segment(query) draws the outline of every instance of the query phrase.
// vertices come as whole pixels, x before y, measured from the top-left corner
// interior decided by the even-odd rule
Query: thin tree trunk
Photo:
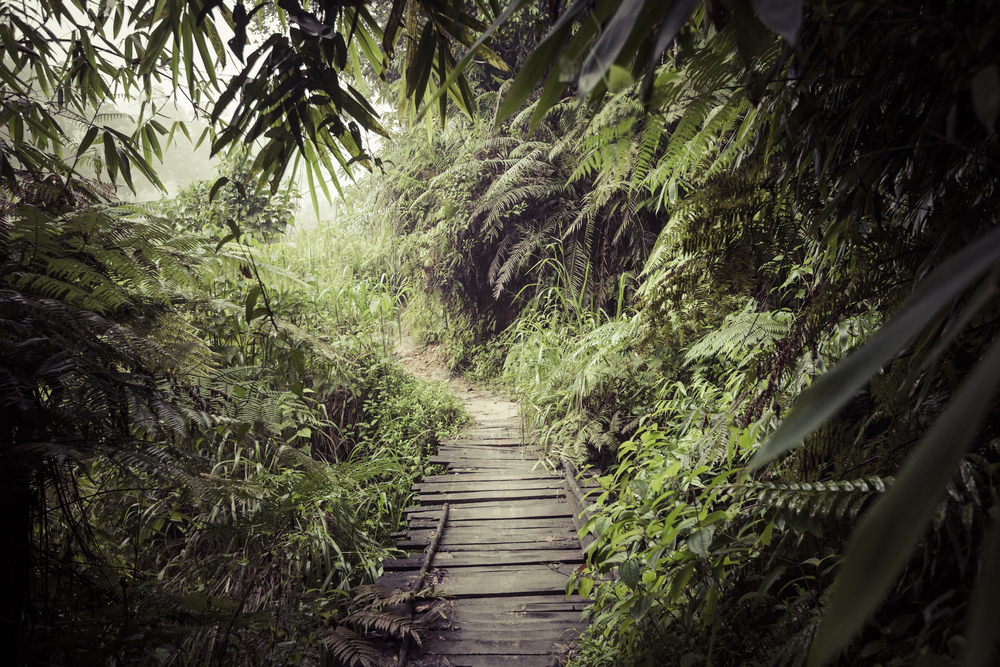
[[[0,453],[0,537],[4,541],[0,551],[0,644],[4,658],[0,658],[0,664],[20,664],[19,639],[24,609],[29,589],[30,561],[30,518],[31,502],[30,473],[26,468]]]

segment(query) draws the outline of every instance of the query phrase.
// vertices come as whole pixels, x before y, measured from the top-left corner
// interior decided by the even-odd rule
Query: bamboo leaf
[[[751,460],[750,467],[756,469],[799,446],[804,438],[825,422],[855,395],[871,376],[906,347],[942,307],[961,294],[977,279],[1000,259],[1000,229],[995,229],[980,240],[966,247],[947,260],[920,284],[899,312],[865,345],[839,363],[833,370],[817,379],[798,399],[785,420]]]
[[[654,74],[661,55],[676,37],[681,28],[689,19],[699,4],[700,0],[674,0],[663,20],[660,27],[660,32],[646,68],[641,93],[642,99],[648,101],[654,80]]]
[[[497,122],[499,123],[510,115],[523,103],[556,58],[573,24],[573,19],[590,5],[590,0],[577,0],[560,18],[552,28],[527,57],[504,98],[497,112]]]
[[[954,476],[957,466],[971,445],[1000,385],[1000,338],[998,338],[961,387],[944,413],[931,428],[902,466],[891,488],[863,518],[851,537],[842,567],[810,652],[809,665],[818,667],[833,658],[878,606],[909,557],[914,545],[927,526],[949,480]]]
[[[797,44],[798,36],[802,21],[802,0],[753,0],[753,5],[764,24],[777,34],[793,45]]]
[[[981,575],[974,594],[967,627],[964,659],[966,667],[987,667],[998,664],[1000,660],[997,650],[997,637],[1000,637],[1000,526],[998,520],[994,519],[983,560]]]
[[[77,156],[81,155],[90,147],[97,135],[99,130],[97,126],[91,126],[86,133],[77,150]],[[16,145],[19,142],[15,142]]]
[[[224,186],[230,182],[230,179],[226,177],[221,177],[217,179],[210,190],[209,197],[209,203],[214,199],[220,188]]]
[[[261,294],[261,288],[259,284],[255,284],[249,289],[246,300],[245,307],[245,317],[247,322],[250,323],[255,319],[256,313],[256,304],[258,299]]]
[[[432,21],[428,21],[423,28],[413,61],[406,74],[407,88],[407,97],[415,97],[419,100],[423,95],[433,64],[433,58],[437,34]]]
[[[1000,69],[994,64],[981,69],[972,79],[971,83],[973,107],[979,120],[988,131],[992,132],[997,117],[1000,112]]]
[[[581,68],[578,84],[580,98],[586,97],[601,81],[611,68],[626,42],[637,28],[639,16],[646,4],[646,0],[623,0]],[[643,25],[637,29],[645,32],[648,27]]]

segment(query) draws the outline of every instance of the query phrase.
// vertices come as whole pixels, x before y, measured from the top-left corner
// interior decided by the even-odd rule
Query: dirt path
[[[442,381],[463,402],[475,421],[482,423],[518,417],[517,403],[499,391],[469,381],[457,375],[453,375],[445,366],[437,345],[422,346],[411,337],[404,327],[403,333],[394,351],[395,356],[411,374],[417,377],[430,380]]]

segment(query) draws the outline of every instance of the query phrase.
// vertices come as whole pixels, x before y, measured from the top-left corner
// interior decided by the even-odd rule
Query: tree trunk
[[[19,639],[24,609],[28,597],[30,569],[31,505],[30,473],[23,465],[0,453],[0,536],[4,543],[0,549],[0,644],[6,657],[1,662],[12,665],[21,663]]]

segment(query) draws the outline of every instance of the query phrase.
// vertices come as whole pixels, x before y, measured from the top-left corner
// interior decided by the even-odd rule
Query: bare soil
[[[405,326],[393,354],[413,376],[424,379],[443,382],[449,390],[463,402],[474,420],[482,423],[518,417],[517,403],[508,396],[497,390],[468,380],[456,374],[451,373],[446,367],[438,345],[420,345],[408,332]]]

